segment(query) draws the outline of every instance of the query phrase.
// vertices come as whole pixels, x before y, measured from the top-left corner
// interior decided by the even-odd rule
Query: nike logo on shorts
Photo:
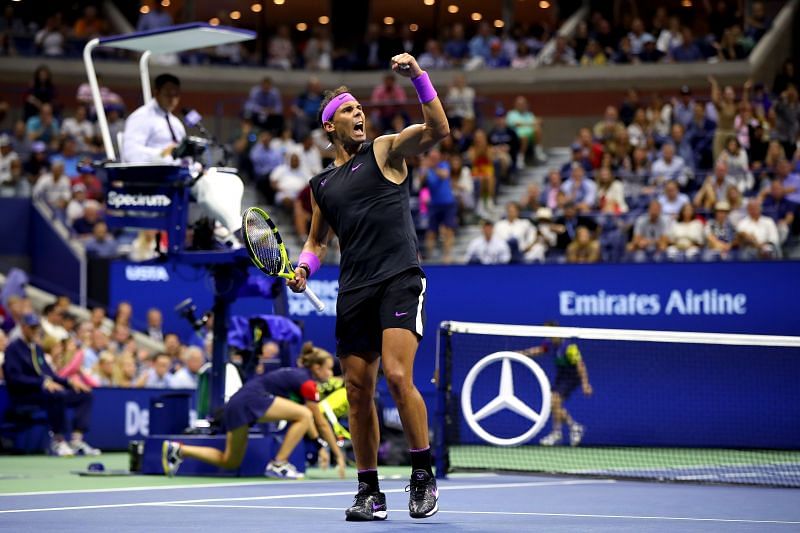
[[[359,169],[363,164],[364,163],[359,163],[358,165],[354,165],[352,168],[352,171],[355,171]]]
[[[395,312],[395,317],[400,317],[405,316],[409,313],[407,312]]]

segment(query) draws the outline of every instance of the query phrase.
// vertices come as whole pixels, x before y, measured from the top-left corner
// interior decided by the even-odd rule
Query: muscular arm
[[[430,101],[422,104],[424,123],[409,126],[397,134],[382,136],[375,140],[374,151],[378,165],[382,168],[387,178],[397,183],[404,181],[407,173],[405,166],[404,158],[424,153],[449,134],[449,126],[444,109],[439,98],[435,97]],[[420,76],[424,73],[413,57],[407,54],[401,54],[393,58],[392,69],[403,77],[415,78]],[[408,69],[400,68],[401,65],[408,65]]]
[[[310,252],[314,254],[322,261],[327,251],[327,243],[333,232],[325,220],[312,191],[311,198],[312,209],[310,229],[308,237],[303,247],[303,252]],[[305,268],[295,267],[295,279],[287,281],[287,284],[292,291],[297,292],[302,292],[306,289],[307,274]]]

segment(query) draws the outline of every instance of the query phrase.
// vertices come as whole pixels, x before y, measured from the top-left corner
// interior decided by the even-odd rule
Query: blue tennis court
[[[800,531],[800,513],[796,490],[713,485],[677,484],[530,476],[460,474],[440,483],[440,512],[429,520],[413,520],[407,515],[407,497],[402,479],[381,482],[389,504],[389,518],[385,523],[345,523],[343,510],[351,503],[354,487],[351,481],[251,482],[236,484],[211,484],[196,486],[171,486],[6,494],[0,497],[0,529],[9,531],[78,529],[84,532],[186,530],[245,531],[302,529],[304,523],[318,531],[414,531],[421,527],[452,531],[665,531]]]

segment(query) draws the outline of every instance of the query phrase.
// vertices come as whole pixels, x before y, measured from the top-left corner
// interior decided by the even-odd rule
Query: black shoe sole
[[[422,519],[431,517],[437,513],[439,509],[438,506],[438,502],[437,500],[436,504],[432,510],[425,514],[426,513],[417,513],[409,512],[410,516],[415,519]]]

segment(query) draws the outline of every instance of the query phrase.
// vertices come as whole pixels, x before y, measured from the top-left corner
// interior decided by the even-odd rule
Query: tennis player
[[[424,153],[449,134],[447,118],[428,76],[411,55],[403,53],[392,58],[391,67],[396,74],[410,78],[422,106],[424,123],[410,126],[396,134],[382,136],[369,143],[366,138],[366,117],[358,100],[344,86],[325,94],[320,109],[320,121],[336,152],[335,161],[311,180],[312,200],[311,230],[297,264],[296,277],[289,285],[296,293],[305,290],[307,278],[317,272],[331,232],[339,237],[341,255],[336,329],[337,353],[341,360],[350,407],[349,424],[358,470],[358,491],[353,504],[345,513],[347,520],[384,520],[387,516],[385,497],[379,490],[377,460],[379,429],[374,400],[380,357],[390,391],[398,408],[410,450],[412,466],[409,507],[410,515],[416,519],[431,516],[438,511],[438,492],[432,472],[426,406],[412,379],[414,357],[423,332],[426,280],[418,259],[418,244],[409,206],[409,191],[405,158]]]
[[[579,348],[574,341],[565,341],[560,338],[552,338],[544,341],[541,345],[521,351],[522,354],[532,357],[550,353],[555,355],[556,374],[551,393],[551,409],[553,420],[552,432],[540,440],[540,444],[546,446],[553,446],[561,443],[563,439],[563,425],[565,421],[569,428],[570,446],[579,446],[585,431],[585,427],[574,420],[564,405],[576,388],[580,385],[585,396],[592,396],[593,388],[589,382],[588,373]],[[555,321],[545,322],[545,326],[555,327],[559,325]]]
[[[287,479],[297,479],[303,477],[287,459],[304,435],[317,440],[324,448],[330,448],[335,456],[340,477],[344,477],[345,461],[344,455],[337,445],[335,437],[328,423],[323,417],[317,404],[318,398],[317,383],[324,383],[332,377],[333,359],[330,353],[314,346],[309,342],[303,346],[298,368],[282,368],[253,378],[231,397],[224,409],[224,423],[227,430],[225,450],[212,447],[187,445],[174,441],[164,441],[162,448],[162,462],[165,473],[169,476],[174,476],[184,458],[193,458],[225,469],[235,469],[241,464],[247,448],[249,428],[252,424],[284,420],[290,423],[276,457],[266,465],[265,476]]]

